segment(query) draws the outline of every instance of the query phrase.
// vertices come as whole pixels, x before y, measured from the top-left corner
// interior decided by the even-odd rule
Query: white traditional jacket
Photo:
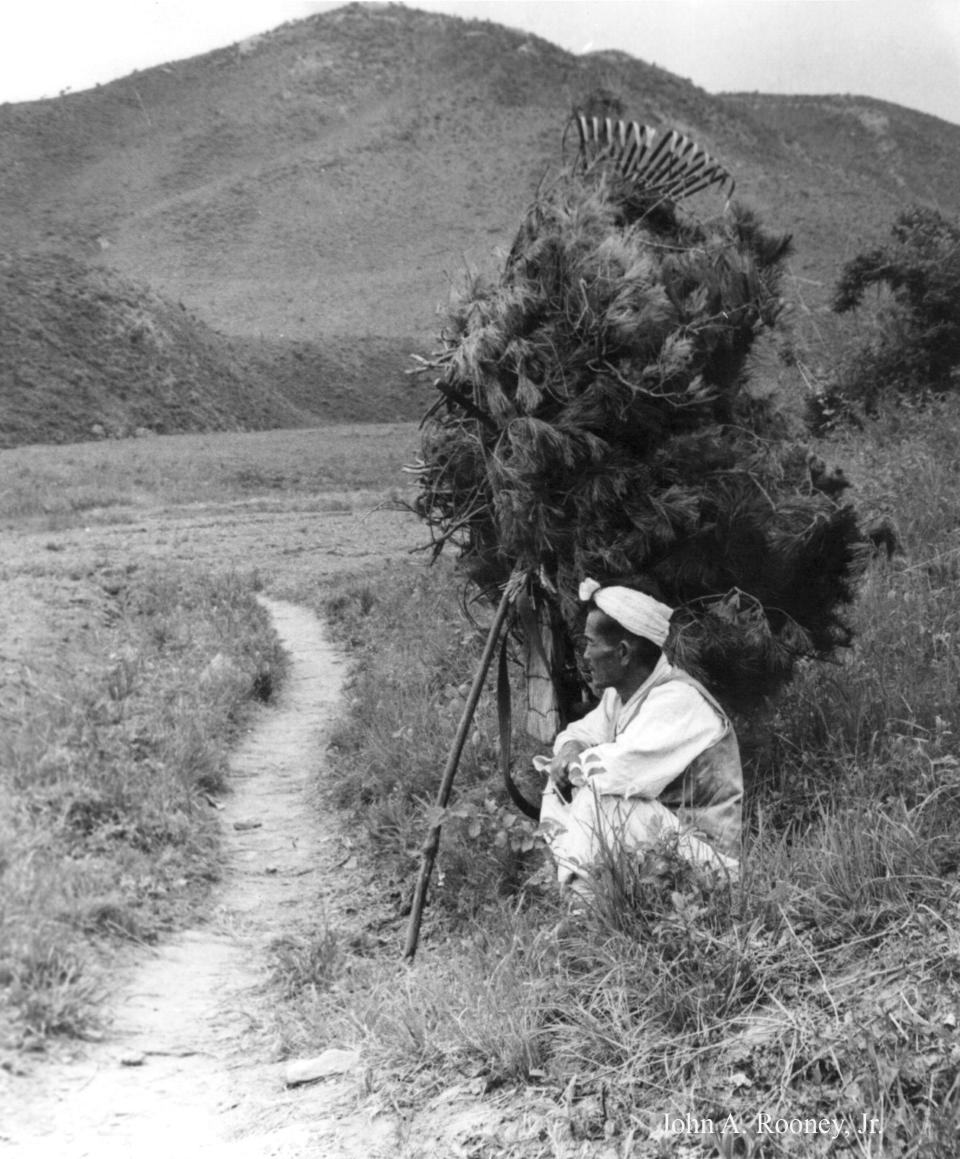
[[[560,732],[553,743],[556,755],[568,741],[579,741],[589,746],[578,759],[587,784],[599,796],[656,800],[676,815],[680,832],[706,841],[725,856],[739,859],[742,818],[743,781],[737,739],[731,723],[715,699],[697,680],[670,664],[663,655],[646,682],[624,704],[614,689],[606,689],[598,707]]]

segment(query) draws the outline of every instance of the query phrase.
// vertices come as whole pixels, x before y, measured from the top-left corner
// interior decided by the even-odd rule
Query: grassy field
[[[886,413],[862,433],[818,448],[824,457],[846,466],[865,512],[892,516],[902,534],[903,554],[871,566],[856,612],[857,643],[840,665],[804,669],[748,751],[748,834],[743,880],[732,887],[705,882],[667,854],[611,871],[596,905],[581,917],[564,913],[528,824],[505,809],[495,770],[495,723],[489,702],[481,711],[458,779],[419,955],[412,967],[400,963],[403,896],[408,898],[438,776],[483,635],[458,609],[458,584],[449,567],[368,576],[315,595],[356,660],[350,710],[339,729],[336,798],[366,832],[371,871],[384,894],[394,896],[395,955],[370,956],[354,933],[323,925],[313,942],[284,950],[277,967],[289,1000],[284,1019],[289,1050],[356,1041],[396,1082],[393,1095],[401,1102],[464,1080],[549,1094],[566,1108],[565,1147],[607,1141],[629,1155],[673,1154],[681,1142],[702,1154],[770,1155],[946,1156],[955,1154],[960,1123],[960,936],[957,931],[960,777],[957,635],[960,625],[956,512],[960,504],[960,405],[954,400],[930,408]],[[555,1139],[535,1138],[475,1153],[530,1159],[565,1154]],[[686,1115],[742,1129],[739,1139],[692,1134]]]
[[[0,568],[0,899],[0,1044],[40,1043],[52,1035],[85,1035],[94,1027],[120,944],[147,942],[197,919],[220,872],[219,829],[211,802],[224,790],[228,752],[254,705],[269,696],[283,677],[284,661],[255,591],[263,581],[282,587],[284,571],[302,556],[283,554],[283,535],[294,553],[310,542],[369,540],[366,550],[379,550],[375,534],[361,515],[405,481],[399,467],[413,454],[413,428],[383,424],[245,434],[177,436],[0,451],[0,524],[4,529],[5,550]],[[321,560],[313,569],[343,566],[335,558]]]
[[[30,518],[60,525],[98,518],[115,519],[150,506],[234,502],[257,498],[314,497],[322,504],[332,495],[361,491],[384,491],[405,486],[400,467],[414,455],[417,444],[416,424],[360,424],[331,427],[232,434],[215,433],[50,446],[30,446],[0,451],[0,526],[18,527]]]
[[[780,1155],[953,1156],[960,1114],[960,936],[955,932],[960,848],[955,819],[960,793],[957,599],[960,405],[954,400],[920,411],[903,408],[817,450],[846,469],[863,512],[895,520],[904,552],[871,566],[857,609],[858,642],[839,666],[806,668],[762,727],[750,728],[747,856],[741,883],[718,889],[663,852],[635,867],[612,867],[595,907],[572,916],[557,897],[549,864],[531,826],[506,804],[496,772],[496,719],[485,697],[458,776],[417,961],[399,962],[409,898],[441,768],[479,652],[490,610],[460,607],[460,584],[448,561],[426,569],[417,557],[357,576],[291,583],[286,590],[327,616],[354,663],[344,714],[332,739],[333,797],[357,846],[372,908],[360,907],[350,928],[322,919],[313,935],[278,943],[274,962],[281,1029],[289,1053],[358,1042],[399,1105],[459,1083],[514,1099],[545,1098],[563,1111],[561,1135],[532,1127],[524,1138],[481,1145],[477,1159],[530,1159],[611,1148],[627,1155],[726,1154]],[[52,1034],[90,1034],[117,942],[147,942],[196,916],[219,869],[212,797],[222,790],[226,751],[253,702],[269,693],[283,669],[248,573],[170,563],[97,571],[98,596],[53,651],[40,652],[3,698],[2,785],[0,964],[8,1038],[28,1045]],[[409,426],[333,437],[307,431],[22,449],[0,455],[5,526],[29,532],[195,503],[336,502],[349,484],[385,494],[416,439]],[[687,1116],[743,1128],[736,1144],[679,1130]],[[70,567],[53,532],[44,555],[52,569]],[[801,1135],[771,1123],[839,1123]],[[518,736],[518,765],[533,750]]]
[[[14,1042],[37,1041],[50,1034],[84,1035],[95,1025],[112,941],[147,942],[198,917],[211,883],[219,879],[218,832],[212,802],[224,790],[227,753],[253,703],[269,697],[282,678],[285,662],[247,577],[210,577],[189,569],[138,570],[117,589],[100,624],[29,670],[17,698],[4,697],[0,781],[5,807],[0,826],[0,1017]]]

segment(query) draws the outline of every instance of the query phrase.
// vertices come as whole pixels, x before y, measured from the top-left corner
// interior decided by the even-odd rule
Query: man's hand
[[[554,756],[546,767],[547,775],[564,797],[568,798],[572,786],[582,784],[582,772],[579,759],[581,753],[586,750],[589,746],[581,742],[571,741],[564,746],[560,753]]]
[[[566,761],[560,756],[554,756],[545,769],[550,780],[564,797],[568,797],[571,786],[570,774],[571,762]]]

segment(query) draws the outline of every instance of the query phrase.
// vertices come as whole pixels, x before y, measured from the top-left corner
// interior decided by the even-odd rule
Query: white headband
[[[584,603],[593,600],[597,607],[631,633],[645,638],[662,647],[669,633],[669,623],[673,609],[645,594],[622,586],[603,587],[595,580],[586,577],[580,584],[579,597]]]

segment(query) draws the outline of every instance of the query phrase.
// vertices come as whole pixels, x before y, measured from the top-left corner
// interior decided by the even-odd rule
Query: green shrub
[[[960,225],[933,208],[915,206],[898,214],[891,230],[891,241],[858,255],[844,267],[835,290],[833,308],[839,315],[859,310],[867,314],[865,331],[846,353],[813,403],[813,416],[818,425],[830,424],[860,409],[873,414],[882,395],[891,393],[915,398],[956,388],[960,375]],[[865,299],[870,289],[878,292],[870,310],[865,309]]]

